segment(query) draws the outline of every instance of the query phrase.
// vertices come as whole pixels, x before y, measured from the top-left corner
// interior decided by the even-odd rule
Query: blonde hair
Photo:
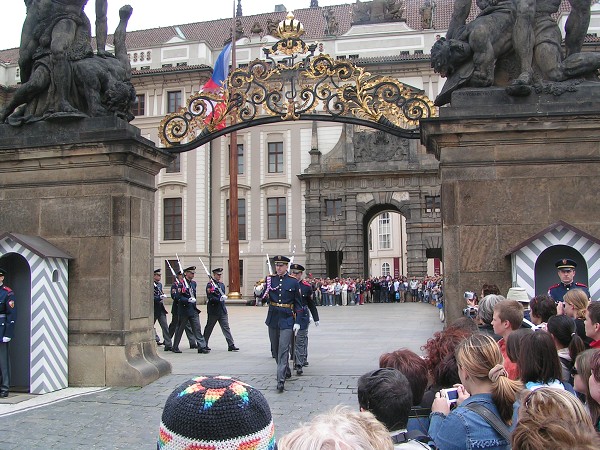
[[[513,406],[518,393],[522,388],[522,383],[508,379],[506,371],[499,371],[499,366],[503,366],[504,360],[496,342],[491,336],[482,334],[474,334],[463,341],[457,346],[456,353],[457,364],[476,380],[491,382],[492,399],[498,410],[503,421],[510,425],[512,420]]]
[[[394,446],[388,431],[384,425],[376,419],[374,415],[367,411],[361,412],[353,410],[346,406],[336,406],[333,410],[314,417],[311,422],[296,429],[280,438],[277,443],[278,450],[393,450]]]
[[[599,448],[600,440],[595,431],[592,421],[583,404],[572,394],[564,390],[543,387],[532,391],[524,391],[519,412],[519,421],[512,435],[512,447],[524,450],[545,450],[549,448],[589,449]]]
[[[592,420],[596,423],[600,417],[600,405],[596,400],[591,397],[589,390],[589,380],[592,373],[591,362],[595,353],[600,352],[600,349],[588,349],[578,354],[574,363],[578,373],[582,380],[586,390],[586,392],[580,392],[586,396],[586,403]]]
[[[585,292],[581,289],[573,289],[568,291],[563,297],[563,301],[566,303],[572,303],[574,307],[576,314],[576,318],[585,319],[585,315],[589,302],[589,300]]]

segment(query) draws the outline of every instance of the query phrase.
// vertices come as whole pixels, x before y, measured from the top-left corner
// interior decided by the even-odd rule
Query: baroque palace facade
[[[241,295],[251,296],[254,282],[266,274],[266,255],[293,254],[315,276],[425,275],[434,273],[434,261],[441,259],[440,187],[437,162],[417,140],[402,139],[382,132],[341,123],[288,121],[240,130],[237,137]],[[349,59],[371,73],[392,77],[434,99],[445,81],[431,70],[429,52],[436,39],[444,35],[452,10],[453,0],[375,1],[324,7],[307,0],[307,8],[294,11],[295,18],[305,26],[304,42],[318,44],[317,51],[339,59]],[[166,260],[177,266],[176,254],[184,266],[196,265],[201,272],[200,257],[208,267],[224,267],[226,284],[228,263],[229,140],[226,135],[189,152],[179,154],[170,167],[161,171],[156,180],[154,263],[166,273],[165,285],[172,279]],[[164,116],[177,110],[209,80],[216,59],[231,33],[233,19],[225,19],[128,32],[127,45],[138,99],[132,124],[140,128],[143,136],[159,145],[158,126]],[[282,4],[274,12],[244,17],[239,7],[235,26],[238,67],[264,57],[262,49],[278,41],[271,34],[278,23],[287,16]],[[4,103],[18,83],[18,49],[0,50],[0,102]],[[600,28],[594,14],[589,32]],[[568,3],[564,2],[561,11],[568,11]],[[558,17],[563,25],[567,15]]]

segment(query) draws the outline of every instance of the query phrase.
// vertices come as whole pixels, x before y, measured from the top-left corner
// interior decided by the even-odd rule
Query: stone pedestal
[[[598,193],[600,189],[600,87],[596,84],[581,84],[575,92],[556,96],[549,94],[537,94],[524,98],[508,97],[502,89],[471,89],[458,91],[453,94],[451,107],[441,108],[440,117],[421,122],[421,141],[440,162],[443,254],[446,304],[448,323],[460,316],[465,305],[462,293],[467,290],[479,292],[483,283],[496,283],[505,296],[511,283],[511,262],[507,251],[553,223],[563,220],[594,236],[600,236],[600,221]]]
[[[151,277],[152,271],[155,175],[173,158],[140,135],[138,129],[116,118],[101,118],[62,123],[41,122],[20,128],[0,125],[0,210],[0,230],[40,236],[74,257],[69,266],[68,334],[69,344],[69,386],[136,386],[145,385],[170,372],[171,365],[157,356],[154,340]]]

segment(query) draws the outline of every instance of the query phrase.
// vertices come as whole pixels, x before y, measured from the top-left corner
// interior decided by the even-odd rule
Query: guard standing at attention
[[[2,338],[0,344],[0,374],[1,378],[0,385],[0,398],[8,397],[10,384],[9,344],[14,336],[14,331],[16,318],[15,297],[13,292],[8,286],[4,285],[4,278],[7,273],[4,269],[0,269],[0,335]]]
[[[207,322],[205,328],[204,337],[207,347],[215,324],[218,322],[224,335],[228,345],[228,351],[237,351],[240,349],[235,346],[228,322],[228,314],[225,303],[227,297],[225,294],[225,285],[220,281],[223,272],[223,268],[217,268],[212,270],[212,276],[206,286],[207,304]]]
[[[177,299],[179,303],[178,308],[178,321],[174,339],[172,351],[175,353],[181,353],[179,345],[185,325],[188,323],[190,324],[198,347],[198,353],[209,353],[210,351],[207,347],[203,336],[201,330],[200,322],[198,317],[199,311],[196,306],[197,302],[196,298],[197,288],[196,282],[192,280],[194,279],[196,266],[191,266],[183,270],[184,277],[183,281],[184,285],[181,290]]]
[[[299,284],[301,296],[302,308],[295,311],[297,320],[300,324],[300,328],[296,335],[294,353],[294,365],[297,375],[302,375],[304,366],[307,365],[308,335],[308,331],[311,313],[315,326],[319,326],[319,316],[313,296],[313,292],[312,285],[307,281],[302,279],[303,273],[305,269],[302,265],[294,263],[290,265],[290,269],[291,275],[299,281]]]
[[[172,308],[171,309],[171,322],[169,325],[169,334],[171,338],[173,338],[176,330],[179,316],[178,313],[178,307],[179,303],[178,299],[184,286],[183,279],[183,275],[181,271],[178,271],[171,287]],[[189,322],[186,323],[184,331],[189,342],[190,349],[197,349],[197,344],[190,325]]]
[[[154,324],[158,320],[163,336],[163,341],[161,344],[159,336],[155,333],[156,342],[160,345],[165,344],[164,351],[170,351],[172,348],[171,338],[169,333],[166,316],[167,315],[167,311],[164,305],[163,300],[166,296],[163,291],[163,286],[161,282],[161,268],[154,270]]]
[[[580,289],[584,291],[589,299],[590,297],[590,293],[587,286],[582,283],[574,282],[575,273],[575,269],[577,265],[575,261],[571,259],[566,258],[558,260],[555,264],[558,271],[558,275],[561,281],[548,289],[548,295],[554,299],[556,303],[563,302],[563,297],[570,289]]]
[[[277,348],[277,389],[279,393],[283,392],[285,379],[291,377],[291,372],[288,360],[292,335],[300,329],[299,319],[294,316],[294,311],[302,309],[302,305],[298,280],[290,276],[287,271],[290,259],[279,254],[274,260],[276,274],[267,277],[265,291],[262,298],[269,302],[268,314],[265,322],[268,327],[272,349]]]

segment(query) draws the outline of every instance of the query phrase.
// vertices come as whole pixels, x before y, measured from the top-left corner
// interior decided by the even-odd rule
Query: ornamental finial
[[[294,38],[298,38],[304,33],[304,29],[303,24],[294,18],[294,14],[292,12],[288,12],[286,19],[280,22],[278,26],[278,34],[281,39]]]

